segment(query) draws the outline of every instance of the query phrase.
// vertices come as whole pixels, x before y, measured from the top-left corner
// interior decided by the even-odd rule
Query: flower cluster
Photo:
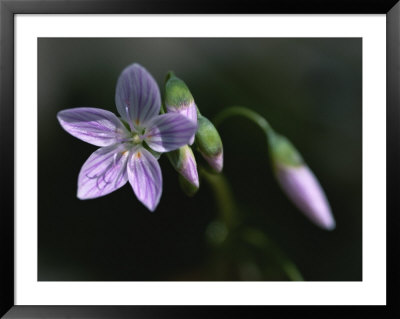
[[[217,173],[221,172],[223,167],[223,151],[222,142],[218,132],[214,125],[206,118],[201,114],[195,103],[191,92],[183,81],[170,72],[167,77],[165,87],[165,105],[167,111],[182,114],[196,124],[197,128],[195,136],[189,141],[189,145],[184,146],[175,151],[168,153],[168,157],[172,165],[180,174],[183,178],[181,185],[184,191],[189,195],[193,195],[199,188],[199,181],[196,160],[190,145],[195,142],[197,149],[209,165],[210,169]]]
[[[195,149],[200,153],[211,170],[217,173],[221,172],[223,167],[223,148],[220,136],[213,123],[201,114],[189,89],[183,81],[170,72],[166,77],[164,103],[162,103],[159,89],[157,83],[147,70],[138,64],[132,64],[122,71],[116,86],[115,103],[120,117],[103,109],[83,107],[68,109],[59,112],[57,116],[62,127],[72,135],[84,141],[99,147],[83,165],[79,174],[77,196],[81,199],[95,198],[106,195],[120,188],[129,181],[137,197],[150,211],[154,211],[158,204],[162,193],[162,175],[158,159],[162,153],[166,153],[171,164],[180,175],[180,185],[187,195],[193,195],[199,189],[199,179],[196,160],[191,146],[195,143]],[[286,138],[274,132],[264,118],[252,111],[238,107],[232,107],[230,113],[244,116],[256,122],[267,134],[272,163],[277,180],[289,199],[315,223],[324,229],[333,229],[336,224],[324,192],[317,179],[305,163],[299,153]]]

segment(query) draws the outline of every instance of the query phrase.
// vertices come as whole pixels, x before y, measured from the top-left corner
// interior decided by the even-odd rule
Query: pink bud
[[[275,167],[277,180],[285,193],[300,210],[317,225],[328,230],[333,230],[336,224],[326,197],[323,190],[315,176],[309,168],[309,167],[304,164],[299,166],[293,166],[277,163]]]

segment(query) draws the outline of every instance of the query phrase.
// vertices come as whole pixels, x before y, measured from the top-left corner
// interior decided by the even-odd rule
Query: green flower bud
[[[165,85],[165,103],[167,107],[169,106],[172,108],[178,108],[183,106],[192,104],[195,101],[190,91],[185,83],[171,72],[170,72],[167,77]]]
[[[301,166],[304,162],[302,157],[300,154],[290,141],[285,137],[274,132],[271,132],[268,137],[269,141],[269,146],[271,159],[274,166],[278,164],[289,166]]]
[[[165,107],[167,112],[175,112],[180,114],[184,116],[193,122],[197,124],[197,108],[192,95],[185,83],[180,79],[175,76],[172,72],[169,72],[166,79],[165,88]],[[194,134],[189,143],[190,145],[193,144],[194,138]]]
[[[223,147],[221,139],[219,134],[217,130],[213,124],[206,118],[198,113],[198,128],[196,134],[196,143],[200,152],[205,159],[212,168],[217,172],[221,172],[223,167]]]

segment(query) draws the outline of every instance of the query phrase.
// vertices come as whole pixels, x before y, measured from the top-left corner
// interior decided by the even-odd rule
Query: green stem
[[[220,174],[214,174],[210,173],[199,165],[199,173],[210,186],[212,189],[219,209],[217,210],[221,213],[220,217],[225,224],[228,230],[230,231],[238,225],[236,205],[230,186],[224,175]],[[255,229],[244,229],[243,236],[246,241],[258,247],[263,251],[270,251],[281,265],[288,278],[293,281],[303,281],[304,279],[294,263],[280,250],[278,246],[271,241],[263,232]]]
[[[264,132],[267,136],[267,138],[275,134],[271,126],[266,119],[259,114],[245,107],[237,106],[233,106],[228,108],[227,108],[222,111],[214,118],[213,123],[217,126],[221,124],[225,120],[230,117],[235,116],[242,116],[250,120],[259,126]]]
[[[282,267],[288,278],[293,281],[304,281],[304,280],[300,272],[296,266],[277,245],[271,240],[268,237],[265,233],[255,229],[251,228],[243,229],[243,238],[249,243],[255,246],[264,251],[269,250],[275,257]]]
[[[218,210],[221,214],[221,219],[225,222],[228,229],[232,228],[237,224],[235,203],[233,195],[228,182],[223,174],[213,174],[209,172],[205,169],[199,165],[199,174],[205,179],[212,189],[219,209]]]
[[[247,230],[244,231],[244,239],[263,250],[268,250],[274,255],[276,259],[281,265],[288,278],[294,281],[303,281],[304,279],[294,263],[262,232],[252,229],[251,232]],[[235,207],[234,199],[230,191],[229,186],[225,178],[221,175],[214,175],[207,172],[203,169],[200,173],[203,175],[213,189],[219,206],[223,216],[224,220],[228,220],[232,223],[234,207]],[[237,106],[233,106],[225,109],[216,116],[213,121],[214,125],[217,126],[230,117],[239,116],[245,117],[257,125],[265,134],[268,142],[272,143],[276,137],[276,134],[266,119],[259,114],[245,107]]]

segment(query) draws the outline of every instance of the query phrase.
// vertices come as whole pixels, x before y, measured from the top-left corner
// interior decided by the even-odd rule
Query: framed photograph
[[[395,1],[350,2],[346,5],[290,1],[226,9],[217,6],[133,1],[58,1],[38,2],[1,1],[1,99],[0,116],[1,232],[0,314],[7,318],[124,318],[234,316],[310,317],[328,313],[333,317],[355,316],[373,310],[382,319],[399,315],[394,286],[398,279],[395,255],[398,178],[399,90],[400,4]]]

